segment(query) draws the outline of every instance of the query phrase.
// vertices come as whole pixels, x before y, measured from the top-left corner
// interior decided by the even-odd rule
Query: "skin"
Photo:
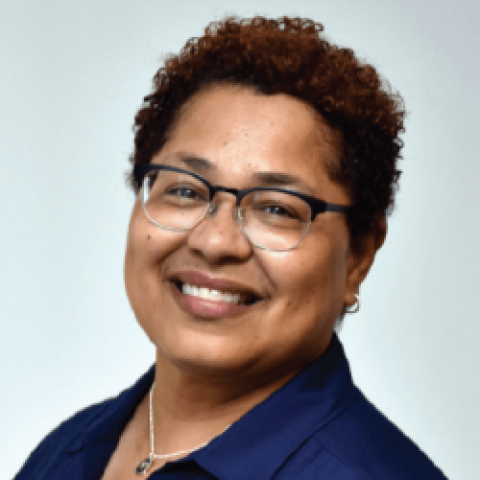
[[[218,209],[188,233],[169,232],[154,225],[146,218],[138,198],[134,207],[129,228],[125,264],[126,291],[138,322],[156,347],[156,383],[154,401],[156,453],[165,453],[192,448],[221,433],[223,429],[283,385],[304,367],[323,353],[330,342],[335,322],[345,305],[352,305],[385,235],[385,224],[353,245],[344,215],[332,212],[319,215],[298,247],[288,252],[269,252],[252,247],[232,215],[235,198],[225,193],[218,193]],[[255,186],[253,175],[257,171],[293,174],[302,182],[287,187],[340,205],[350,205],[350,198],[344,188],[330,180],[326,166],[337,158],[333,133],[312,108],[297,99],[284,95],[266,96],[246,87],[217,85],[201,90],[183,108],[169,140],[151,163],[170,163],[183,167],[175,158],[179,152],[187,152],[209,160],[214,168],[197,171],[212,183],[241,189]],[[186,270],[204,271],[212,276],[244,283],[262,294],[263,300],[245,312],[214,319],[192,315],[179,307],[169,280],[172,274]],[[147,396],[137,409],[121,440],[132,464],[137,465],[148,453],[148,407]]]

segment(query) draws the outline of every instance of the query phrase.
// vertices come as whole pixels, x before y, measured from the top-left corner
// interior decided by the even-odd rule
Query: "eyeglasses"
[[[136,164],[134,168],[134,175],[141,194],[143,209],[148,219],[154,224],[169,231],[184,232],[191,230],[208,214],[213,214],[218,206],[213,200],[217,192],[225,192],[236,196],[235,218],[249,241],[258,248],[271,251],[286,251],[295,248],[307,234],[311,223],[319,213],[328,212],[348,213],[351,207],[328,203],[314,197],[293,191],[270,187],[259,187],[240,190],[226,187],[213,185],[201,176],[195,173],[171,166],[152,164]]]

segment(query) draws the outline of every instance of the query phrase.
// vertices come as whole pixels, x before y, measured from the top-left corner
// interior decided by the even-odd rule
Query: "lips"
[[[225,279],[211,277],[203,272],[189,271],[173,274],[170,279],[174,296],[179,303],[181,308],[191,314],[197,316],[216,318],[237,313],[244,312],[263,299],[262,294],[257,290],[245,284]]]
[[[185,283],[181,285],[182,294],[191,295],[195,297],[213,301],[219,301],[233,303],[235,304],[246,303],[245,298],[242,298],[242,295],[216,290],[211,290],[205,287],[199,287]]]

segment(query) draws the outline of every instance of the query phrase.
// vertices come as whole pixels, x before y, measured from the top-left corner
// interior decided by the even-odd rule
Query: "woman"
[[[341,344],[334,332],[335,323],[360,308],[359,290],[386,236],[386,217],[393,206],[398,179],[404,112],[401,99],[386,88],[373,68],[358,61],[352,51],[331,45],[322,36],[323,26],[307,20],[283,18],[275,21],[259,17],[244,21],[232,19],[207,27],[204,37],[190,40],[178,56],[171,57],[155,76],[154,89],[136,116],[133,167],[130,179],[137,196],[130,223],[125,262],[126,292],[139,323],[156,347],[156,364],[133,386],[115,398],[87,408],[60,425],[32,453],[16,479],[131,479],[136,478],[255,479],[437,479],[445,478],[427,457],[365,399],[353,384]]]

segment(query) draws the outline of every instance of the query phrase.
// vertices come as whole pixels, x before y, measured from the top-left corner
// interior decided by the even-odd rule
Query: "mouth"
[[[256,289],[247,284],[220,277],[212,277],[207,273],[196,271],[183,271],[172,275],[169,279],[173,295],[179,307],[187,313],[197,318],[203,318],[216,319],[238,315],[248,311],[265,300],[264,296]]]
[[[173,280],[172,283],[175,289],[182,294],[209,301],[213,302],[234,304],[235,305],[250,306],[260,301],[261,299],[258,295],[252,292],[240,291],[233,289],[229,289],[209,288],[204,286],[196,285],[192,283],[187,283],[180,280]]]

